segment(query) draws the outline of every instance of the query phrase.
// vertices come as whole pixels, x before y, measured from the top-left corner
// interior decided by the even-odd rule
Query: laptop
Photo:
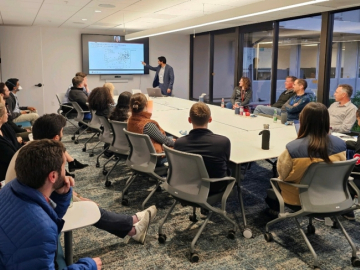
[[[159,88],[147,88],[147,92],[150,97],[161,97],[163,96],[161,92],[161,89]]]
[[[300,121],[298,120],[294,120],[294,124],[296,132],[297,135],[299,133],[300,125]]]

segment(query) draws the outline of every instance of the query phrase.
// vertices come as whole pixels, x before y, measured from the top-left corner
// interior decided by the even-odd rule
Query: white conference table
[[[285,149],[287,143],[295,139],[297,135],[294,126],[286,126],[282,124],[279,119],[275,124],[271,118],[259,116],[257,117],[247,117],[235,115],[233,110],[231,110],[212,105],[209,105],[212,115],[213,120],[208,127],[212,132],[228,137],[231,142],[231,152],[230,159],[234,177],[236,178],[244,225],[246,227],[246,220],[240,185],[246,171],[242,172],[241,165],[254,161],[261,160],[269,160],[272,158],[277,158]],[[165,98],[157,98],[154,102],[152,119],[156,120],[165,131],[176,137],[183,136],[180,131],[189,133],[193,126],[188,121],[189,113],[189,109],[195,102],[172,97]],[[270,150],[264,150],[261,148],[262,136],[258,134],[263,128],[263,124],[270,124]],[[172,110],[162,111],[157,109],[157,105],[172,106],[178,110]]]
[[[97,204],[91,201],[81,201],[77,202],[73,202],[73,205],[67,209],[67,211],[63,218],[65,222],[61,232],[64,232],[65,254],[65,261],[67,265],[73,264],[72,232],[73,230],[81,228],[95,224],[100,218],[100,212],[99,208]]]

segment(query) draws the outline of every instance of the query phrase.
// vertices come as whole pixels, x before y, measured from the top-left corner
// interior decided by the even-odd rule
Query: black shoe
[[[75,178],[75,174],[70,174],[66,169],[66,176],[71,176],[69,177]]]
[[[355,216],[354,211],[351,211],[342,215],[345,219],[352,221],[356,220],[355,219]]]
[[[88,166],[88,164],[83,164],[78,161],[75,158],[74,161],[68,163],[68,167],[70,172],[72,172],[79,169],[82,169]]]

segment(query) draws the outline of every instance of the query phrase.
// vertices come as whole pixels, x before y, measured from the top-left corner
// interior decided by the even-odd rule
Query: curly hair
[[[102,112],[109,109],[109,105],[114,104],[114,102],[109,89],[106,87],[98,87],[94,89],[93,89],[90,94],[88,98],[89,108],[98,112]]]
[[[117,104],[114,110],[110,116],[110,120],[121,121],[127,121],[129,117],[129,106],[132,93],[131,93],[127,91],[123,92],[119,95]]]
[[[246,90],[250,89],[251,85],[251,82],[249,78],[247,77],[241,77],[240,81],[242,78],[243,82],[243,86]]]

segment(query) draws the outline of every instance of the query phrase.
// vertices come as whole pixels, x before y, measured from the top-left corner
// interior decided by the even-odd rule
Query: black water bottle
[[[259,135],[262,135],[262,149],[267,150],[269,150],[270,138],[269,124],[264,124],[264,130],[259,133]]]

